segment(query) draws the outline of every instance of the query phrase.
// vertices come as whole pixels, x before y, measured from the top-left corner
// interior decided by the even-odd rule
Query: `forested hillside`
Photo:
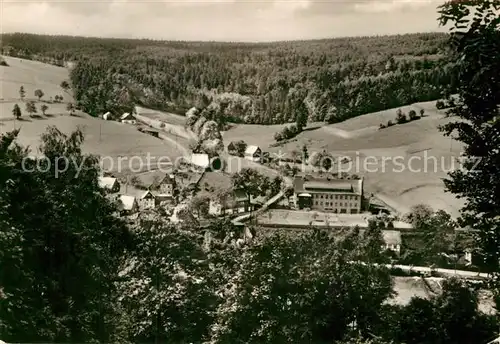
[[[392,36],[347,38],[310,41],[281,42],[261,44],[237,43],[165,42],[145,40],[106,39],[22,34],[3,35],[4,53],[59,64],[70,61],[78,62],[71,72],[71,78],[76,98],[84,110],[94,115],[110,110],[121,111],[132,103],[160,109],[181,112],[195,105],[204,110],[203,116],[222,122],[226,121],[268,124],[293,122],[307,114],[308,120],[335,122],[366,113],[399,106],[412,102],[433,100],[440,97],[443,87],[453,87],[453,67],[445,57],[446,34],[429,33]]]

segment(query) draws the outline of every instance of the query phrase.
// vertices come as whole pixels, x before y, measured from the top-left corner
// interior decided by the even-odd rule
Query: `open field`
[[[69,116],[65,109],[66,104],[49,104],[48,116],[41,115],[37,118],[30,118],[24,112],[21,121],[14,120],[11,111],[15,103],[19,103],[21,110],[25,110],[19,99],[18,90],[22,84],[26,91],[26,98],[34,98],[33,93],[35,89],[43,89],[46,98],[62,93],[65,101],[72,98],[59,88],[61,81],[68,79],[68,71],[62,68],[33,61],[5,57],[9,67],[1,67],[1,94],[3,98],[1,105],[0,122],[0,134],[10,131],[16,128],[22,128],[17,141],[22,145],[31,147],[32,154],[36,155],[40,142],[40,135],[45,132],[48,126],[54,126],[64,133],[70,133],[80,126],[85,134],[85,141],[83,147],[85,152],[101,156],[104,170],[131,172],[159,168],[167,169],[168,160],[173,161],[182,154],[172,142],[162,140],[140,132],[133,126],[112,121],[104,121],[79,112],[74,116]],[[158,163],[158,157],[164,158]]]
[[[53,98],[57,95],[62,95],[65,101],[73,101],[72,96],[61,89],[59,85],[65,80],[69,80],[68,69],[30,60],[25,60],[8,56],[2,56],[9,66],[0,66],[0,79],[1,83],[0,96],[0,101],[19,101],[19,88],[23,85],[26,92],[25,100],[37,100],[33,93],[37,89],[41,89],[45,94],[42,99],[49,100],[51,96]]]

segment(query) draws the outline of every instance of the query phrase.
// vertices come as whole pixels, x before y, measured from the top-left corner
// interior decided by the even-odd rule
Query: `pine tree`
[[[15,104],[13,108],[12,113],[13,115],[16,119],[17,121],[22,115],[22,113],[20,108],[18,104]]]
[[[25,91],[24,86],[21,86],[19,90],[20,99],[23,100],[24,100],[26,92]]]

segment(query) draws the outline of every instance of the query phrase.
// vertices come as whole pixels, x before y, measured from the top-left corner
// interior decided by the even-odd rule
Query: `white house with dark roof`
[[[245,159],[257,162],[260,161],[262,155],[262,151],[261,148],[255,145],[248,145],[246,148],[245,153],[244,155]]]
[[[133,114],[126,112],[128,113],[124,113],[120,118],[120,121],[123,123],[132,124],[136,124],[136,121],[137,123],[135,116]]]
[[[118,178],[110,177],[99,177],[98,181],[99,187],[104,189],[109,192],[114,193],[119,192],[120,190],[120,185],[117,179]]]
[[[363,179],[356,180],[340,179],[331,179],[315,178],[311,176],[296,176],[293,182],[295,206],[300,209],[311,209],[323,212],[328,212],[350,214],[358,214],[362,211],[363,193]]]

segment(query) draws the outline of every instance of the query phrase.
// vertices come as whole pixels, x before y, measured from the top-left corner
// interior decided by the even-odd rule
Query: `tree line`
[[[108,111],[124,111],[130,109],[130,103],[137,103],[149,107],[183,113],[194,105],[202,111],[202,115],[218,122],[230,122],[271,124],[296,122],[299,130],[305,121],[321,121],[336,122],[362,114],[401,106],[412,102],[434,100],[440,97],[445,87],[455,88],[455,65],[446,58],[446,35],[434,33],[375,37],[345,38],[313,41],[268,43],[264,44],[164,42],[145,40],[125,40],[31,35],[23,34],[4,35],[3,40],[11,49],[13,54],[50,61],[56,59],[77,62],[70,75],[76,99],[85,111],[96,116]]]

